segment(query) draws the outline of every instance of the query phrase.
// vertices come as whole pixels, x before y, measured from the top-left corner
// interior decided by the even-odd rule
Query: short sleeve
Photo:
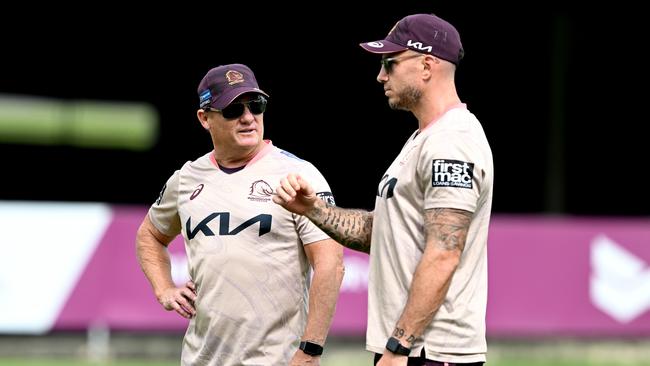
[[[158,230],[165,235],[174,237],[181,232],[181,224],[178,212],[178,197],[179,179],[180,171],[177,170],[167,181],[163,187],[158,198],[150,208],[148,214],[151,221]]]
[[[480,193],[484,166],[480,152],[472,143],[470,136],[456,131],[447,131],[442,133],[432,134],[424,141],[418,163],[417,174],[424,193],[424,209],[439,208],[452,208],[461,209],[471,212],[475,212]]]
[[[323,176],[313,164],[306,162],[306,164],[300,173],[301,177],[307,181],[314,189],[318,197],[330,204],[334,205],[335,203],[334,197],[326,180]],[[329,239],[329,236],[320,229],[307,218],[296,214],[297,230],[303,244],[308,244],[325,239]]]

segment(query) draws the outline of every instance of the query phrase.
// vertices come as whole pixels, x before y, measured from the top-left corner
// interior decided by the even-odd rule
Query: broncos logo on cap
[[[225,76],[230,86],[231,85],[239,83],[244,82],[244,79],[243,74],[235,70],[230,70],[226,72]]]

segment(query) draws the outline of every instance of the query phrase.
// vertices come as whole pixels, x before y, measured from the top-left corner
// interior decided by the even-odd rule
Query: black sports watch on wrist
[[[395,354],[400,355],[409,356],[411,349],[401,345],[399,340],[397,338],[391,337],[390,337],[387,342],[385,348]]]
[[[313,356],[318,356],[322,355],[323,351],[323,347],[321,345],[307,341],[301,341],[300,344],[299,349],[303,351],[305,354]]]

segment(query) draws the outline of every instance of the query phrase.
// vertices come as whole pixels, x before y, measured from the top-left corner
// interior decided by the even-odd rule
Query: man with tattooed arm
[[[492,153],[481,124],[460,100],[455,87],[454,75],[463,53],[459,34],[451,24],[432,14],[414,14],[401,19],[383,40],[360,44],[366,51],[383,55],[377,80],[382,83],[390,108],[409,111],[417,118],[418,128],[410,137],[379,183],[374,211],[369,212],[336,207],[319,199],[310,184],[298,174],[290,174],[280,182],[273,200],[290,211],[307,217],[335,240],[350,248],[370,254],[367,339],[366,349],[375,353],[375,365],[481,365],[486,361],[485,316],[487,300],[487,239],[491,210],[493,179]]]

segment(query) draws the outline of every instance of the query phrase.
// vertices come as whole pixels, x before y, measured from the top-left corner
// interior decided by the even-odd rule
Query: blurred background
[[[185,321],[159,307],[136,262],[133,245],[136,228],[168,177],[185,162],[209,152],[212,142],[196,120],[198,82],[210,68],[226,63],[244,63],[253,68],[261,88],[271,95],[265,118],[265,136],[278,146],[314,163],[329,181],[339,206],[373,209],[377,182],[417,125],[413,115],[389,109],[377,78],[380,57],[364,52],[357,44],[383,38],[396,21],[411,13],[435,13],[457,26],[466,52],[457,72],[457,87],[461,98],[482,123],[493,149],[496,179],[489,247],[488,365],[650,365],[650,197],[645,193],[648,154],[645,106],[648,75],[643,50],[647,44],[646,14],[628,6],[571,11],[550,5],[477,5],[432,1],[368,6],[334,2],[292,5],[188,4],[165,7],[107,6],[100,10],[38,7],[4,14],[15,21],[0,25],[4,40],[0,62],[0,153],[3,163],[0,191],[0,365],[100,364],[109,365],[177,364]],[[323,365],[370,365],[372,357],[364,350],[367,256],[346,251],[346,276]],[[171,245],[175,281],[185,281],[185,260],[182,240]]]

